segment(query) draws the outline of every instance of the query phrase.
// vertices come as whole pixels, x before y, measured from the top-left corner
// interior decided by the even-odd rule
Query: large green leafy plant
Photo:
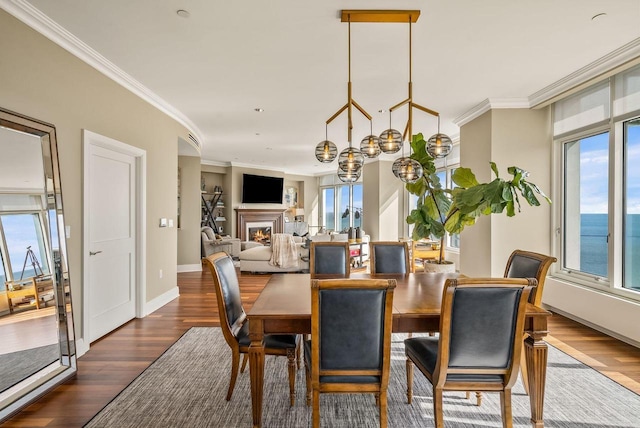
[[[466,226],[473,225],[480,216],[506,212],[507,216],[513,216],[520,211],[520,197],[532,206],[540,206],[537,194],[550,203],[550,199],[532,182],[527,181],[528,172],[515,166],[509,167],[507,171],[513,177],[509,180],[501,179],[496,164],[490,161],[490,165],[497,178],[488,183],[479,183],[470,168],[458,167],[452,176],[452,180],[458,187],[451,189],[444,188],[437,175],[434,160],[426,151],[426,142],[421,133],[413,136],[411,144],[413,152],[410,157],[419,162],[423,168],[423,176],[415,182],[406,184],[407,190],[418,197],[417,206],[407,217],[407,223],[414,225],[412,240],[426,239],[440,239],[440,251],[438,263],[443,263],[444,240],[446,231],[452,234],[460,233]]]

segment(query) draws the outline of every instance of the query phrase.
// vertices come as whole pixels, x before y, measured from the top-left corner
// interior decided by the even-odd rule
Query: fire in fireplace
[[[249,240],[252,241],[258,242],[264,245],[269,245],[271,236],[271,227],[248,227],[249,236]]]

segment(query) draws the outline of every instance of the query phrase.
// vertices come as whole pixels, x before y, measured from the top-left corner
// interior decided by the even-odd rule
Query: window
[[[558,204],[557,243],[561,269],[557,275],[603,291],[640,300],[640,170],[637,166],[640,162],[640,67],[636,66],[594,86],[560,101],[554,105],[554,131],[561,172],[557,190],[562,193],[562,203]]]
[[[564,193],[565,197],[564,234],[564,268],[606,278],[608,271],[608,193],[609,133],[605,132],[573,141],[564,144]]]
[[[7,254],[6,270],[10,271],[14,280],[18,280],[22,277],[29,278],[41,273],[46,274],[50,273],[47,258],[42,255],[46,255],[42,224],[39,214],[33,213],[25,214],[4,214],[0,215],[0,223],[4,236]]]
[[[322,221],[321,225],[329,231],[346,231],[351,227],[362,227],[363,213],[363,187],[361,183],[357,183],[349,185],[344,184],[331,186],[325,186],[321,188],[322,204],[321,202],[322,211],[321,215]]]
[[[624,134],[624,202],[624,246],[623,250],[624,256],[623,272],[624,278],[623,287],[634,290],[640,291],[640,170],[638,166],[640,162],[640,118],[625,122],[623,130]]]

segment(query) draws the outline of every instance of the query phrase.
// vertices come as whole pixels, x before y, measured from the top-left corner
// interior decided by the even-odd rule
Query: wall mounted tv
[[[284,179],[280,177],[275,177],[261,176],[249,174],[243,174],[242,203],[268,203],[281,204],[283,197],[283,185]]]

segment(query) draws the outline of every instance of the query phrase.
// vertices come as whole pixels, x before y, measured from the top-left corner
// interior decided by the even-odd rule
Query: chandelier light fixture
[[[352,117],[353,106],[371,122],[373,117],[363,109],[352,97],[351,66],[351,16],[348,12],[346,15],[346,22],[348,22],[348,72],[347,103],[343,106],[332,116],[326,122],[326,126],[346,110],[348,117],[348,142],[349,146],[341,152],[338,157],[338,168],[337,173],[340,180],[348,183],[357,181],[361,175],[365,157],[361,150],[352,146],[352,130],[353,126]],[[321,162],[331,162],[336,156],[337,150],[336,146],[325,137],[325,140],[319,143],[316,147],[316,158]],[[345,22],[345,12],[343,10],[342,21]],[[376,150],[366,152],[368,157],[375,157],[368,155]]]
[[[382,153],[394,154],[402,150],[402,156],[393,163],[392,170],[395,176],[404,182],[411,183],[417,181],[423,174],[423,169],[418,161],[411,159],[411,148],[409,144],[409,156],[404,156],[404,141],[408,141],[412,138],[413,112],[414,108],[438,118],[438,132],[428,139],[426,150],[434,158],[446,157],[452,150],[452,141],[447,135],[440,133],[440,116],[438,112],[413,102],[412,85],[412,23],[416,23],[420,15],[420,10],[342,10],[341,21],[348,23],[348,102],[326,121],[325,139],[316,146],[315,153],[317,160],[324,163],[330,163],[338,156],[338,177],[345,182],[355,182],[360,178],[365,158],[375,158]],[[408,97],[389,109],[389,128],[376,137],[373,133],[372,118],[352,97],[351,68],[351,22],[386,23],[409,23],[409,72]],[[338,154],[337,146],[327,138],[327,125],[346,110],[348,115],[348,147]],[[353,106],[370,121],[371,134],[363,138],[358,149],[352,146],[352,114]],[[408,119],[403,134],[391,126],[392,112],[404,106],[408,105]]]
[[[431,137],[429,141],[433,140],[433,152],[439,154],[436,156],[429,150],[430,143],[427,144],[427,150],[432,157],[442,157],[448,155],[451,150],[451,139],[444,134],[440,133],[439,125],[440,121],[440,116],[438,112],[413,102],[412,83],[412,23],[417,21],[420,12],[416,10],[417,14],[414,19],[413,11],[408,11],[409,15],[407,20],[409,25],[409,70],[408,97],[399,103],[389,108],[390,121],[391,123],[391,113],[404,105],[408,105],[408,118],[403,135],[398,131],[391,128],[383,132],[380,137],[381,143],[381,150],[387,153],[393,153],[399,151],[403,146],[403,140],[409,141],[412,137],[413,113],[414,108],[429,114],[438,118],[438,133]],[[393,163],[392,170],[395,176],[404,182],[412,183],[418,180],[423,174],[423,170],[419,162],[411,158],[411,147],[409,144],[409,156],[405,158],[403,149],[403,155]],[[386,146],[395,151],[386,151]]]

